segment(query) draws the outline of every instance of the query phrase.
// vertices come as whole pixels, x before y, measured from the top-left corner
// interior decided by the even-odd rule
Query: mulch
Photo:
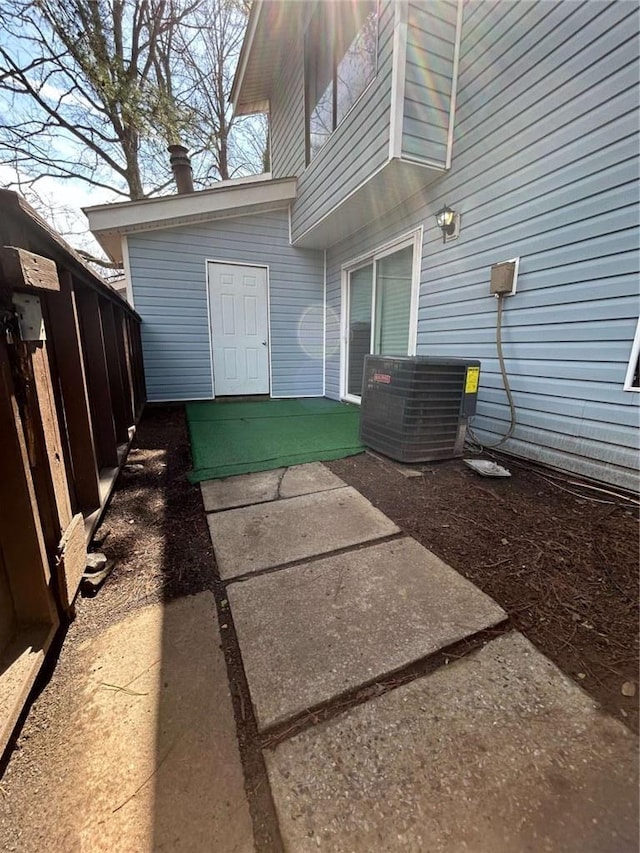
[[[495,454],[494,459],[512,470],[511,479],[483,479],[457,459],[420,467],[424,475],[407,479],[392,462],[364,454],[325,464],[365,496],[407,532],[495,599],[510,615],[512,624],[605,708],[633,730],[638,732],[638,511],[631,505],[606,494],[577,487],[555,472]],[[634,696],[623,695],[622,688],[628,693],[630,683],[637,689]]]
[[[91,610],[91,623],[100,627],[103,617],[109,624],[139,606],[214,589],[214,557],[199,489],[188,484],[186,475],[191,467],[191,455],[183,406],[147,407],[138,429],[126,463],[119,476],[113,496],[97,535],[109,534],[100,548],[115,565],[113,572],[95,598],[78,601],[78,611]]]

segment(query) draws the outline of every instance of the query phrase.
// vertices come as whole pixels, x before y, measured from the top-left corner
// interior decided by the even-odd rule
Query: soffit
[[[281,63],[285,60],[289,47],[303,37],[304,25],[313,3],[303,0],[296,2],[289,0],[257,0],[252,7],[247,28],[230,97],[237,115],[268,111],[268,105]]]

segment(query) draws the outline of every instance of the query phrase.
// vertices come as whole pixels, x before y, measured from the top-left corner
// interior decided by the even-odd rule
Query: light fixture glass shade
[[[443,228],[449,228],[454,222],[455,212],[446,205],[436,213],[436,219],[438,227]]]

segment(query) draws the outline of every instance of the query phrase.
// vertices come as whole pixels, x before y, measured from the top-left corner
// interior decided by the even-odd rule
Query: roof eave
[[[249,20],[247,26],[247,31],[241,49],[237,67],[230,93],[229,100],[233,107],[234,113],[239,115],[244,114],[248,114],[248,111],[239,111],[244,109],[238,102],[248,63],[263,7],[263,0],[253,0],[249,16]]]
[[[284,0],[255,0],[250,15],[245,38],[242,45],[236,74],[231,88],[230,101],[236,115],[246,115],[268,111],[270,98],[280,69],[280,57],[286,53],[290,43],[297,43],[305,17],[304,12],[305,4],[288,2]]]
[[[92,232],[102,247],[113,260],[122,261],[121,236],[129,234],[155,230],[164,230],[195,223],[255,214],[280,209],[286,209],[295,198],[297,181],[295,177],[257,182],[245,182],[208,191],[138,201],[84,208]]]

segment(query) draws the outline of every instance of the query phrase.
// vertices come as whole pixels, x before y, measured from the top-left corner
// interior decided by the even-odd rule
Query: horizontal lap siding
[[[414,225],[424,224],[418,339],[418,354],[478,357],[483,362],[475,430],[484,442],[496,442],[509,428],[509,411],[497,360],[495,340],[496,300],[488,295],[491,264],[520,255],[518,293],[505,301],[503,340],[506,363],[519,418],[514,437],[504,446],[508,451],[627,488],[637,487],[638,447],[638,394],[622,390],[638,314],[638,165],[637,156],[638,14],[634,3],[472,3],[465,6],[452,171],[423,195],[414,197],[402,210],[329,254],[328,281],[327,350],[338,341],[339,327],[329,319],[340,311],[339,264]],[[462,214],[460,239],[445,246],[433,222],[433,212],[445,201]],[[339,360],[334,356],[327,366],[327,393],[339,392]]]
[[[288,212],[281,211],[129,236],[129,253],[135,305],[142,318],[142,340],[149,401],[212,398],[211,364],[207,302],[206,261],[212,260],[269,266],[272,381],[272,396],[315,396],[323,393],[322,351],[323,347],[323,261],[321,253],[293,248],[288,243]]]
[[[302,40],[290,45],[286,56],[282,60],[279,76],[273,90],[270,107],[272,172],[274,178],[297,176],[303,172],[305,167],[305,148],[304,85]]]
[[[406,55],[406,77],[403,112],[402,155],[414,159],[438,163],[445,167],[447,154],[447,143],[452,90],[457,3],[438,0],[438,2],[408,2],[408,29]]]
[[[638,27],[635,11],[629,4],[493,3],[488,14],[483,4],[471,4],[473,30],[463,32],[452,174],[438,188],[462,214],[462,232],[458,242],[444,246],[432,231],[424,252],[418,345],[419,353],[476,356],[482,360],[482,381],[475,429],[489,444],[507,433],[509,418],[495,347],[495,301],[486,296],[491,263],[521,255],[518,295],[506,300],[503,337],[506,364],[517,409],[518,427],[506,450],[632,488],[637,464],[637,396],[622,389],[638,312],[636,84],[637,43],[630,39]]]
[[[361,184],[373,175],[388,160],[391,92],[394,4],[380,0],[378,67],[377,76],[310,164],[299,178],[297,198],[292,211],[292,237],[294,242],[344,200]]]

